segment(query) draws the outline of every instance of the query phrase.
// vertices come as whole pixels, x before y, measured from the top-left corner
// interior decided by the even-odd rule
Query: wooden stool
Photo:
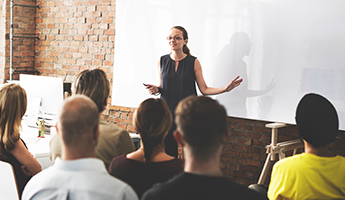
[[[266,146],[266,153],[268,154],[264,165],[258,181],[258,184],[264,184],[266,178],[273,161],[276,159],[276,154],[278,154],[280,160],[284,158],[285,158],[285,151],[293,150],[293,155],[295,155],[298,148],[303,148],[304,146],[303,142],[299,139],[292,140],[283,142],[277,143],[278,137],[278,128],[289,126],[283,123],[271,123],[269,124],[264,125],[269,128],[272,128],[271,143],[271,144]]]

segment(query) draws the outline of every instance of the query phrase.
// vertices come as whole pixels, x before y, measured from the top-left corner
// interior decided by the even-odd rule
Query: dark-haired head
[[[177,126],[177,130],[181,133],[183,139],[187,146],[189,146],[193,155],[193,157],[199,161],[203,161],[207,160],[211,157],[218,151],[224,140],[227,135],[227,117],[226,113],[225,108],[216,101],[208,97],[200,96],[191,96],[182,100],[178,105],[175,112],[176,117],[175,120]]]
[[[295,117],[300,137],[307,142],[315,147],[324,146],[336,140],[338,133],[339,124],[337,112],[333,105],[327,99],[320,95],[311,93],[304,96],[300,101],[297,107],[296,112],[296,117]]]
[[[107,78],[107,76],[105,72],[100,69],[93,69],[91,70],[85,70],[80,73],[77,77],[74,83],[73,94],[81,94],[86,96],[92,99],[97,106],[100,114],[103,110],[104,110],[107,104],[107,100],[109,95],[110,89],[110,84]]]
[[[176,29],[181,31],[183,36],[183,40],[187,41],[186,42],[186,43],[183,47],[183,52],[188,55],[191,55],[190,52],[189,48],[187,47],[188,39],[188,34],[186,30],[181,26],[175,26],[173,27],[169,30]]]
[[[140,104],[138,108],[135,112],[133,119],[133,124],[136,131],[140,134],[142,141],[144,149],[145,162],[149,162],[151,159],[152,152],[158,147],[160,146],[164,148],[164,140],[172,124],[172,117],[169,109],[164,99],[155,99],[151,98],[144,101]]]

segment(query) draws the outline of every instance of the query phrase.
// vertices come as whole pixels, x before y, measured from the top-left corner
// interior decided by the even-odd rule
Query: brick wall
[[[35,49],[35,38],[19,38],[13,37],[13,79],[17,81],[19,77],[19,73],[31,73],[34,71]],[[10,79],[9,69],[10,67],[10,4],[8,0],[0,0],[1,7],[0,22],[1,29],[0,38],[0,44],[1,48],[0,53],[0,67],[1,75],[0,79],[1,83],[5,82],[5,81]],[[35,33],[36,27],[35,18],[36,8],[32,7],[14,6],[13,11],[13,36],[22,36],[35,37]],[[36,5],[35,0],[15,0],[13,4],[28,5]]]
[[[5,59],[5,42],[6,44],[5,36],[7,28],[6,27],[6,3],[4,0],[0,0],[0,84],[4,82],[4,77]]]
[[[108,78],[112,81],[112,77],[114,54],[115,24],[115,1],[108,0],[78,1],[67,0],[63,1],[53,0],[37,0],[37,4],[41,6],[41,9],[37,9],[36,32],[40,39],[36,44],[35,48],[36,52],[35,65],[42,75],[49,76],[56,76],[61,77],[66,81],[72,81],[77,73],[83,70],[93,68],[101,68],[108,74]]]
[[[62,77],[66,81],[73,81],[76,74],[85,69],[100,68],[106,72],[112,85],[113,77],[113,72],[115,29],[115,0],[95,0],[91,1],[85,0],[81,1],[63,0],[65,1],[51,0],[37,0],[35,5],[39,5],[43,8],[29,11],[25,9],[17,12],[20,19],[17,18],[18,30],[21,26],[21,19],[32,17],[32,12],[35,12],[35,33],[40,39],[35,41],[34,48],[34,69],[39,70],[41,75]],[[228,117],[228,124],[230,137],[221,157],[220,165],[225,177],[236,182],[246,185],[257,181],[266,157],[265,146],[270,143],[271,129],[265,128],[267,122]],[[114,105],[110,105],[111,96],[110,95],[108,109],[103,112],[103,118],[116,125],[131,132],[135,132],[132,123],[132,119],[135,108],[131,108]],[[291,126],[279,129],[279,141],[283,141],[297,138],[297,131],[295,126]],[[30,67],[32,57],[30,53],[20,54],[23,52],[29,52],[30,46],[24,47],[24,39],[21,44],[25,51],[21,51],[18,46],[17,52],[18,64],[23,62]],[[332,144],[332,149],[341,155],[345,156],[345,133],[341,131],[340,140],[336,143]],[[17,1],[24,3],[32,3],[35,1]],[[5,71],[5,79],[8,79],[8,71]],[[0,32],[0,44],[3,37]],[[32,33],[32,29],[28,28],[28,32]],[[0,64],[0,74],[4,74],[1,71],[1,61]],[[0,13],[0,28],[2,24]],[[0,62],[1,60],[1,49],[0,51]],[[266,184],[270,181],[268,177]],[[10,16],[7,11],[6,16]],[[10,32],[7,28],[5,32]],[[5,44],[9,43],[7,39]]]
[[[228,130],[230,134],[228,142],[224,149],[220,159],[220,167],[225,177],[235,182],[246,185],[252,184],[257,182],[267,156],[265,146],[271,143],[271,129],[265,127],[266,124],[273,122],[251,120],[232,117],[228,117]],[[131,122],[135,108],[131,108],[118,106],[109,106],[108,110],[104,111],[104,116],[107,121],[112,122],[130,132],[135,132],[135,131]],[[298,132],[295,125],[288,126],[278,129],[278,142],[296,139],[298,138]],[[339,155],[345,156],[345,132],[341,130],[338,141],[329,145],[332,151]],[[270,172],[266,179],[265,184],[268,185],[270,178]],[[286,152],[286,156],[292,156],[292,151]],[[298,149],[297,153],[301,153],[304,149]],[[181,149],[179,149],[179,153],[181,154]],[[277,160],[271,163],[274,164]]]
[[[32,73],[35,69],[34,70],[35,52],[35,41],[38,39],[32,38],[19,38],[13,37],[13,79],[18,80],[20,73]],[[36,24],[35,21],[36,9],[35,7],[31,7],[15,6],[13,9],[13,35],[16,36],[35,37]],[[31,5],[35,6],[36,4],[35,0],[14,0],[14,4]],[[7,63],[9,63],[9,59],[7,56]],[[7,51],[7,52],[9,56],[9,51]],[[28,71],[30,72],[23,72]]]

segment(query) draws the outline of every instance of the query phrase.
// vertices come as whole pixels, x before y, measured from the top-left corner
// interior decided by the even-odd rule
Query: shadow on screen
[[[265,89],[259,90],[252,90],[248,89],[248,84],[251,80],[248,79],[247,68],[248,68],[247,63],[243,60],[245,56],[249,56],[250,50],[252,45],[249,37],[247,33],[243,32],[235,32],[231,37],[229,43],[225,45],[219,54],[215,65],[217,73],[217,77],[219,77],[215,82],[215,86],[224,86],[230,82],[233,78],[239,75],[243,80],[242,84],[237,88],[228,93],[225,93],[217,96],[216,99],[226,106],[227,110],[231,111],[230,115],[235,116],[246,117],[248,116],[247,109],[247,101],[249,97],[259,96],[265,94],[269,92],[274,88],[275,84],[273,80],[267,85]]]

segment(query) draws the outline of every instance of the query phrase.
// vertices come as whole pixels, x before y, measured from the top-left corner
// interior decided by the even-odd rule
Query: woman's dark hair
[[[135,112],[133,120],[133,124],[136,131],[140,134],[144,148],[144,152],[145,162],[150,162],[152,153],[157,146],[160,145],[164,146],[164,139],[168,131],[171,127],[172,123],[172,116],[168,107],[164,99],[155,99],[151,98],[144,101],[140,104],[138,108]]]
[[[178,30],[182,31],[183,35],[183,39],[186,40],[187,40],[186,43],[189,41],[188,40],[188,34],[187,32],[183,27],[179,26],[175,26],[170,29],[170,30],[174,29],[178,29]],[[187,44],[185,44],[183,47],[183,52],[188,55],[192,55],[190,53],[189,47],[188,49]]]
[[[327,99],[320,95],[311,93],[304,96],[300,101],[297,107],[296,112],[296,116],[295,118],[300,137],[315,147],[323,146],[335,141],[338,134],[339,123],[338,118],[337,112],[333,105]]]

